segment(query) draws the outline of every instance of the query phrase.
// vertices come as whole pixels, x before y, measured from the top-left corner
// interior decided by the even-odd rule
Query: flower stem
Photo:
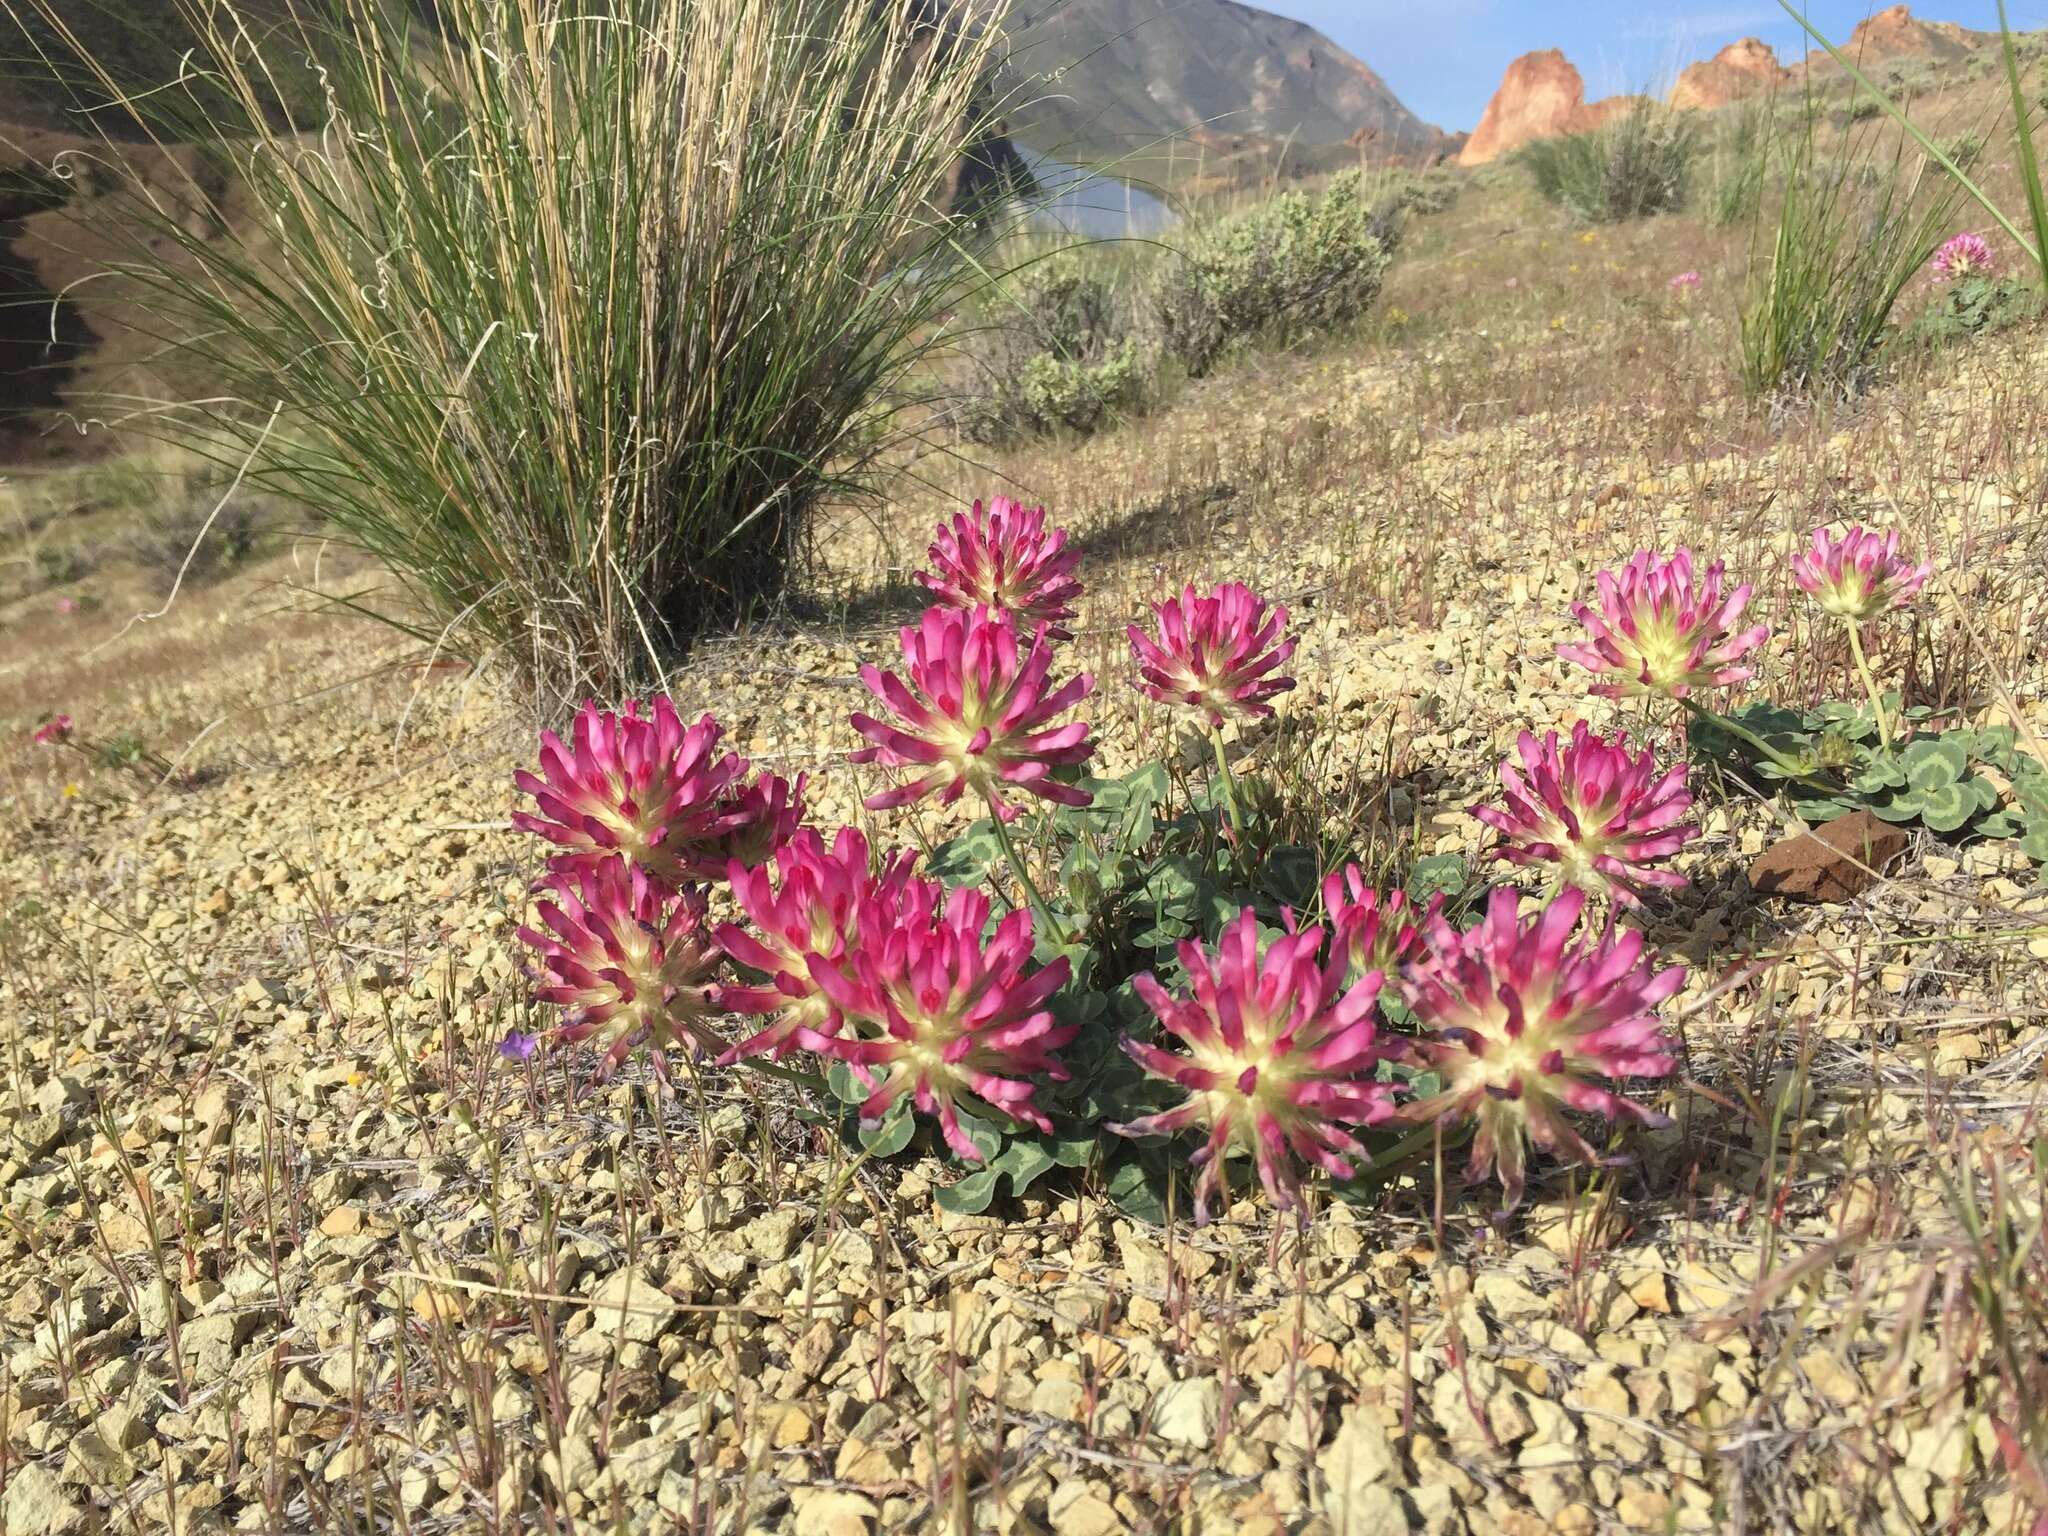
[[[1217,766],[1229,822],[1240,846],[1243,839],[1243,826],[1237,798],[1234,777],[1229,764],[1220,727],[1211,727],[1209,734]]]
[[[1769,745],[1764,739],[1729,717],[1705,708],[1689,697],[1679,697],[1678,702],[1693,716],[1719,726],[1749,745],[1771,762],[1790,778],[1813,787],[1828,788],[1825,782]]]
[[[1881,694],[1868,664],[1860,637],[1860,624],[1852,617],[1845,617],[1850,649],[1855,668],[1871,701],[1881,750],[1889,748],[1890,738]]]
[[[1054,916],[1050,907],[1029,873],[1009,834],[1006,824],[991,799],[990,816],[997,840],[1010,866],[1026,893],[1031,909],[1057,944],[1064,945],[1070,941],[1065,929]]]

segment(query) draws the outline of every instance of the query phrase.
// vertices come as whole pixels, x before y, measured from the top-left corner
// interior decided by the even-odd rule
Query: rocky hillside
[[[1637,98],[1622,95],[1587,103],[1581,74],[1557,49],[1526,54],[1512,62],[1481,120],[1460,153],[1459,164],[1481,165],[1536,139],[1584,131],[1599,124]],[[1763,40],[1749,36],[1682,70],[1670,93],[1669,105],[1680,110],[1711,110],[1788,85],[1808,74],[1818,80],[1841,70],[1827,51],[1816,49],[1788,69]],[[1843,45],[1843,52],[1863,66],[1919,59],[1947,61],[1965,57],[1992,42],[1992,36],[1948,22],[1928,22],[1915,17],[1907,4],[1897,4],[1872,15],[1854,29]]]
[[[1309,148],[1348,145],[1408,156],[1427,156],[1443,147],[1446,136],[1408,110],[1376,73],[1308,25],[1230,0],[1025,0],[1010,14],[1017,104],[1007,113],[1013,135],[1032,148],[1072,161],[1110,161],[1163,151],[1170,143],[1181,156],[1289,142]]]

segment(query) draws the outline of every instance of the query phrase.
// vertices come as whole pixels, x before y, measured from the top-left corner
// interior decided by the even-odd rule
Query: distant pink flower
[[[36,745],[53,746],[67,742],[74,733],[74,720],[67,714],[56,714],[35,729],[32,738]]]
[[[1403,991],[1409,1007],[1430,1034],[1416,1049],[1443,1082],[1441,1091],[1404,1109],[1405,1119],[1477,1122],[1468,1175],[1477,1179],[1496,1169],[1511,1206],[1519,1202],[1525,1178],[1525,1142],[1589,1163],[1596,1153],[1563,1116],[1566,1109],[1660,1125],[1664,1118],[1619,1094],[1607,1083],[1627,1076],[1664,1077],[1676,1062],[1654,1011],[1683,985],[1681,967],[1657,972],[1644,957],[1642,935],[1612,926],[1568,944],[1585,902],[1582,891],[1567,890],[1525,923],[1517,920],[1518,894],[1498,888],[1481,923],[1462,935],[1439,917],[1426,932],[1429,954],[1407,970]]]
[[[1419,916],[1406,893],[1397,889],[1383,895],[1367,884],[1360,866],[1351,864],[1325,878],[1321,893],[1332,936],[1332,953],[1345,956],[1353,979],[1375,969],[1391,975],[1422,947],[1421,924],[1437,917],[1445,901],[1442,892],[1436,893]]]
[[[721,1044],[704,1023],[716,1009],[713,973],[718,957],[705,926],[706,898],[697,886],[674,891],[618,855],[552,872],[538,884],[537,927],[520,927],[517,935],[534,953],[534,997],[567,1010],[550,1038],[565,1045],[601,1035],[607,1043],[602,1072],[609,1075],[636,1046],[646,1045],[657,1074],[667,1076],[666,1052],[686,1040],[713,1048]]]
[[[1063,529],[1046,530],[1044,507],[1028,509],[1008,497],[996,497],[985,514],[981,500],[974,501],[971,515],[957,513],[949,525],[941,524],[927,554],[934,571],[918,573],[917,579],[945,605],[962,609],[983,606],[1010,614],[1023,631],[1046,623],[1048,638],[1058,641],[1072,638],[1063,622],[1076,616],[1075,602],[1083,589],[1075,575],[1081,556],[1066,548],[1068,536]]]
[[[1213,730],[1227,718],[1252,719],[1272,715],[1270,699],[1295,687],[1293,677],[1272,675],[1293,656],[1295,641],[1283,638],[1289,613],[1283,605],[1269,608],[1265,600],[1240,583],[1224,583],[1200,597],[1191,583],[1179,597],[1154,605],[1158,631],[1156,640],[1131,624],[1127,634],[1141,673],[1140,689],[1154,699],[1200,713]]]
[[[1939,277],[1952,281],[1974,274],[1988,274],[1994,267],[1994,254],[1987,240],[1975,233],[1966,232],[1955,235],[1938,249],[1931,263],[1931,270]]]
[[[1753,590],[1745,584],[1723,597],[1724,564],[1716,561],[1696,584],[1690,551],[1681,548],[1667,560],[1647,550],[1639,550],[1619,573],[1604,571],[1597,576],[1598,608],[1576,601],[1571,610],[1589,632],[1589,642],[1558,647],[1558,656],[1581,664],[1604,677],[1591,691],[1610,698],[1649,695],[1683,698],[1696,689],[1732,684],[1753,677],[1753,668],[1735,665],[1744,654],[1766,641],[1769,626],[1758,625],[1737,632],[1734,628]]]
[[[861,668],[862,680],[895,716],[889,723],[856,712],[850,722],[872,745],[851,754],[851,761],[924,770],[910,781],[866,799],[868,809],[889,809],[934,793],[947,805],[971,790],[1007,822],[1021,811],[1004,797],[1010,788],[1065,805],[1087,805],[1090,795],[1052,778],[1053,769],[1085,763],[1091,753],[1087,722],[1053,723],[1092,691],[1093,678],[1084,672],[1054,689],[1048,680],[1052,657],[1048,628],[1041,624],[1027,648],[1021,644],[1011,616],[982,607],[966,611],[934,605],[917,626],[900,632],[907,682],[870,664]]]
[[[1319,961],[1325,933],[1316,927],[1280,936],[1260,956],[1256,915],[1247,908],[1224,929],[1213,958],[1195,943],[1182,943],[1178,953],[1192,985],[1192,998],[1173,998],[1147,973],[1133,984],[1165,1029],[1188,1048],[1184,1055],[1126,1037],[1122,1047],[1152,1076],[1175,1084],[1189,1095],[1178,1107],[1110,1129],[1129,1136],[1172,1134],[1200,1126],[1208,1136],[1191,1161],[1202,1171],[1193,1191],[1196,1221],[1206,1222],[1210,1200],[1222,1182],[1224,1157],[1233,1150],[1248,1152],[1276,1209],[1292,1209],[1298,1204],[1299,1163],[1310,1163],[1342,1180],[1370,1159],[1351,1129],[1384,1121],[1394,1114],[1391,1085],[1376,1080],[1382,1053],[1376,1038],[1375,1005],[1384,977],[1374,970],[1346,989],[1346,958],[1341,952]]]
[[[1703,288],[1703,280],[1701,274],[1696,271],[1687,271],[1678,274],[1671,278],[1668,285],[1669,289],[1682,298],[1689,297]]]
[[[767,867],[745,868],[736,860],[729,873],[732,894],[752,929],[729,923],[718,926],[715,939],[729,957],[767,977],[765,984],[723,987],[719,1002],[730,1012],[773,1015],[767,1026],[729,1049],[721,1060],[727,1064],[747,1055],[765,1054],[776,1060],[797,1048],[798,1034],[836,1035],[840,1022],[837,1008],[815,983],[813,965],[842,965],[858,946],[869,907],[881,907],[885,918],[900,911],[914,856],[899,854],[875,870],[866,838],[856,829],[842,828],[829,849],[817,831],[805,827],[782,844],[773,855],[773,876]]]
[[[1647,887],[1683,887],[1685,876],[1650,866],[1677,853],[1696,832],[1682,821],[1692,805],[1682,761],[1659,776],[1650,751],[1631,756],[1624,736],[1610,743],[1579,721],[1562,751],[1557,731],[1550,732],[1540,745],[1529,731],[1519,734],[1516,758],[1503,761],[1498,772],[1505,791],[1505,806],[1474,806],[1473,815],[1502,834],[1494,856],[1519,864],[1556,863],[1565,882],[1589,894],[1609,893],[1622,905],[1639,905]]]
[[[1917,596],[1932,572],[1932,563],[1913,564],[1899,553],[1899,535],[1894,531],[1883,534],[1854,525],[1838,538],[1823,528],[1813,530],[1810,551],[1795,552],[1790,561],[1794,583],[1816,599],[1825,613],[1861,622],[1874,618],[1888,609],[1908,606]]]
[[[515,812],[511,823],[559,846],[556,867],[599,863],[615,851],[670,885],[723,876],[732,836],[759,822],[765,807],[744,801],[745,760],[734,754],[715,755],[723,730],[709,714],[685,728],[671,700],[663,696],[644,717],[636,700],[615,715],[587,701],[575,717],[572,745],[550,732],[542,732],[541,775],[518,771],[514,782],[536,801],[539,813]]]
[[[1519,278],[1511,276],[1505,280],[1504,286],[1509,290],[1513,290],[1519,288]]]
[[[1059,1025],[1045,1005],[1069,977],[1067,958],[1032,971],[1033,925],[1029,911],[1010,911],[983,942],[991,902],[985,891],[964,886],[947,894],[934,881],[909,881],[900,903],[870,902],[863,910],[859,942],[835,964],[812,964],[812,977],[839,1012],[842,1026],[830,1034],[805,1027],[794,1032],[795,1044],[846,1064],[871,1091],[859,1111],[863,1125],[878,1125],[906,1093],[918,1111],[937,1116],[944,1139],[960,1158],[978,1162],[982,1155],[958,1121],[959,1102],[969,1096],[1036,1130],[1051,1131],[1051,1122],[1033,1102],[1035,1074],[1061,1082],[1069,1076],[1054,1054],[1074,1037],[1078,1026]]]
[[[67,615],[76,612],[80,606],[78,601],[75,597],[68,595],[61,595],[55,599],[55,608],[58,613]]]

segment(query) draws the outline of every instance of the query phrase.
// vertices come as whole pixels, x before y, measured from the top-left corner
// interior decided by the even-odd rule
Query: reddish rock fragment
[[[1800,834],[1780,840],[1757,857],[1746,872],[1750,885],[1758,893],[1817,903],[1849,900],[1875,883],[1876,874],[1905,849],[1906,835],[1902,829],[1880,820],[1867,811],[1856,811]]]

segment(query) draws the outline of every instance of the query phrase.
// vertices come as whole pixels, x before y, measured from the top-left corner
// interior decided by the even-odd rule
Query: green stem
[[[1825,789],[1831,786],[1769,745],[1764,739],[1727,716],[1707,709],[1689,697],[1681,697],[1678,701],[1689,713],[1702,720],[1709,721],[1745,742],[1780,769],[1787,777],[1812,787]]]
[[[1860,624],[1853,617],[1845,617],[1851,653],[1855,668],[1870,699],[1874,713],[1881,750],[1889,748],[1889,732],[1880,691],[1869,667],[1860,637]]]
[[[1242,845],[1243,827],[1236,794],[1234,777],[1229,764],[1220,727],[1211,727],[1209,734],[1219,773],[1219,781],[1222,789],[1229,821],[1238,842]]]
[[[1064,928],[1054,916],[1044,897],[1031,877],[1008,832],[1007,826],[991,799],[990,816],[997,840],[1013,872],[1026,892],[1032,910],[1047,933],[1060,945],[1068,944],[1069,938]]]

